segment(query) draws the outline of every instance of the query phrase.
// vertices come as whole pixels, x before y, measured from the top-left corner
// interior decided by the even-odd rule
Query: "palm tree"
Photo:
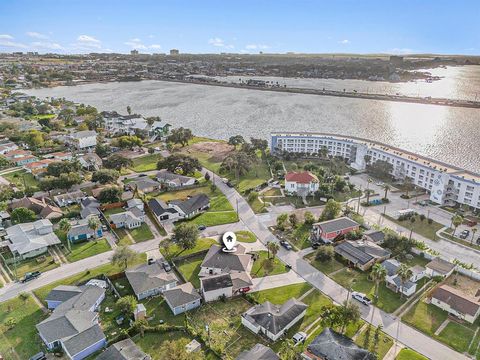
[[[397,275],[400,277],[401,285],[401,298],[403,298],[403,288],[405,283],[411,278],[413,274],[410,268],[405,264],[401,264],[397,271]]]
[[[478,229],[476,228],[472,228],[472,235],[471,244],[473,244],[473,241],[476,233]]]
[[[457,214],[453,216],[451,220],[452,220],[452,225],[454,226],[454,230],[453,235],[454,237],[457,230],[458,226],[460,226],[463,222],[463,217],[460,215]]]
[[[131,107],[128,105],[126,109],[127,109],[127,112],[130,116],[131,114]]]
[[[98,229],[100,226],[100,222],[97,217],[93,216],[91,216],[88,220],[88,227],[94,231],[94,238],[97,238],[97,233]]]
[[[59,223],[58,225],[60,230],[66,234],[64,235],[67,235],[71,228],[71,224],[67,218],[63,218]],[[67,245],[69,250],[71,251],[71,244],[67,237]]]
[[[386,184],[385,185],[384,183],[383,188],[385,192],[384,195],[384,199],[388,199],[387,196],[389,190],[391,190],[391,189],[390,185]]]
[[[405,197],[408,198],[409,196],[409,191],[411,190],[413,182],[412,183],[412,178],[406,176],[404,180],[404,185],[403,183],[405,190]]]
[[[387,273],[387,272],[386,268],[379,263],[377,263],[372,267],[371,272],[371,277],[375,283],[375,298],[378,299],[378,294],[379,286],[380,282],[384,281],[386,277]]]
[[[279,246],[278,243],[274,242],[270,242],[269,244],[270,250],[272,257],[272,259],[274,259],[279,250]]]

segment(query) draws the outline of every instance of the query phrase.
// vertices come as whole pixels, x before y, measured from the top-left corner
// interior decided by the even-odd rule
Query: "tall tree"
[[[240,135],[234,135],[236,136],[231,136],[228,141],[228,144],[236,146],[245,143],[245,139]]]
[[[94,231],[94,238],[97,238],[98,234],[98,229],[99,229],[101,225],[99,220],[97,217],[93,216],[90,216],[88,220],[88,227]]]
[[[11,219],[13,224],[28,223],[36,220],[36,214],[31,210],[27,208],[23,207],[18,207],[11,212]]]
[[[399,276],[401,283],[401,296],[403,299],[403,291],[405,283],[411,278],[413,274],[411,269],[405,264],[403,262],[397,270],[397,275]]]
[[[133,315],[137,305],[137,301],[135,297],[131,295],[127,295],[118,299],[115,305],[118,311],[119,311],[129,317]]]
[[[329,200],[328,200],[320,216],[320,221],[332,220],[339,216],[341,209],[341,203],[335,201],[335,200],[331,199]]]
[[[460,215],[457,214],[453,216],[451,220],[454,227],[453,237],[455,234],[457,230],[458,226],[460,226],[463,222],[464,218]]]
[[[70,230],[72,226],[70,222],[67,218],[62,218],[58,224],[59,228],[59,229],[67,235]],[[70,240],[67,239],[67,245],[69,250],[71,251],[71,244]]]
[[[106,168],[113,169],[120,171],[124,168],[128,167],[133,165],[133,161],[119,154],[112,154],[104,161],[104,165]]]
[[[375,283],[375,298],[378,299],[379,284],[383,281],[384,281],[387,275],[387,271],[386,268],[379,263],[375,263],[377,264],[374,264],[371,270],[371,277],[372,279]]]
[[[128,264],[136,258],[136,253],[127,246],[120,246],[115,249],[113,254],[111,258],[111,262],[115,265],[122,267],[125,270],[128,266]]]
[[[189,223],[185,222],[181,223],[174,228],[174,234],[177,241],[180,246],[185,250],[189,249],[193,249],[196,245],[198,239],[199,233],[198,226],[193,223]]]
[[[201,165],[198,159],[186,155],[180,154],[174,154],[158,161],[157,165],[157,169],[166,169],[171,172],[178,173],[185,175],[190,175],[194,174],[196,170],[201,170]]]
[[[188,144],[189,140],[193,139],[193,134],[191,130],[186,128],[180,127],[181,128],[173,129],[171,130],[171,134],[168,136],[167,141],[175,144],[179,144],[183,147]]]
[[[131,115],[132,111],[131,112],[131,107],[128,105],[126,109],[128,114]]]
[[[295,345],[292,339],[287,339],[282,342],[282,343],[279,349],[278,354],[280,358],[280,360],[293,360],[297,359],[297,355],[298,355],[297,351],[295,351]]]

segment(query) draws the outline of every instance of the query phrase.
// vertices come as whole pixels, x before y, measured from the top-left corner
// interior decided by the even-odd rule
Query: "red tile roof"
[[[286,174],[285,179],[287,181],[307,184],[311,182],[318,182],[318,178],[310,172],[305,171],[303,172],[290,172]]]

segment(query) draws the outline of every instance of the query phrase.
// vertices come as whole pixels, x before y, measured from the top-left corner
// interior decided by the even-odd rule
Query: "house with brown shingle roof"
[[[448,285],[444,284],[439,286],[432,292],[431,303],[452,315],[457,317],[470,323],[474,323],[480,315],[480,289],[477,289],[476,296],[472,296],[450,286]]]

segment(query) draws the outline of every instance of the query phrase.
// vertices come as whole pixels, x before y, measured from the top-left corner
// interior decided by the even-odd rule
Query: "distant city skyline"
[[[480,33],[477,28],[480,17],[480,6],[477,0],[451,1],[441,0],[384,2],[380,0],[298,1],[273,0],[232,2],[214,0],[196,1],[182,1],[166,0],[158,2],[138,0],[112,1],[75,0],[67,1],[39,0],[1,0],[0,5],[0,52],[28,51],[49,52],[68,54],[73,53],[110,52],[127,53],[134,49],[142,53],[168,53],[171,48],[179,49],[181,53],[284,53],[288,52],[305,53],[348,53],[367,54],[382,53],[399,54],[422,53],[480,55]]]

